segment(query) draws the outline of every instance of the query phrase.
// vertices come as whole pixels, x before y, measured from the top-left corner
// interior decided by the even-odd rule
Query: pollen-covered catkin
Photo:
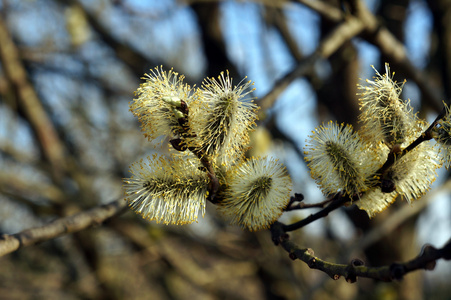
[[[208,178],[205,172],[200,171],[195,161],[186,157],[176,157],[168,158],[155,155],[152,157],[148,157],[147,162],[143,160],[138,161],[130,166],[130,172],[134,175],[130,178],[124,179],[124,184],[125,192],[129,205],[136,213],[140,214],[143,218],[166,224],[188,224],[196,221],[200,212],[203,216],[205,212],[206,199],[208,188]]]
[[[237,224],[252,231],[269,228],[280,216],[290,200],[291,183],[291,179],[287,172],[286,168],[275,159],[261,158],[251,158],[232,169],[228,175],[224,200],[220,202],[219,209],[233,224]]]
[[[249,88],[254,84],[250,81],[246,82],[241,81],[237,86],[233,86],[228,72],[222,72],[218,79],[212,78],[205,79],[200,90],[201,97],[205,104],[204,111],[195,118],[191,119],[194,132],[196,133],[201,149],[215,162],[220,165],[226,165],[232,163],[243,154],[249,142],[249,131],[253,130],[255,124],[257,107],[250,96],[254,89]]]
[[[418,137],[422,134],[427,127],[426,123],[415,115],[409,103],[400,99],[403,84],[399,84],[394,81],[387,63],[385,67],[386,73],[382,75],[376,70],[376,77],[374,81],[366,79],[367,85],[357,85],[361,91],[359,100],[362,113],[359,118],[363,125],[361,131],[363,136],[371,143],[378,154],[377,156],[385,160],[390,150],[395,155],[395,162],[382,174],[377,174],[379,183],[366,192],[356,204],[360,208],[364,210],[371,216],[386,209],[399,195],[409,203],[423,195],[429,188],[436,177],[436,170],[440,165],[435,148],[431,146],[428,142],[424,142],[400,158],[396,157],[400,153]]]
[[[446,168],[450,169],[451,163],[451,118],[450,107],[444,102],[445,116],[439,120],[437,125],[433,128],[432,132],[432,136],[436,141],[439,144],[440,148],[441,157]]]
[[[193,106],[192,110],[196,112],[196,107],[199,103],[196,92],[191,89],[191,87],[183,82],[184,76],[177,73],[172,70],[164,71],[162,67],[157,67],[144,77],[146,81],[142,83],[135,93],[136,97],[130,104],[130,111],[138,118],[145,136],[150,140],[152,140],[165,135],[170,137],[182,135],[188,130],[187,127],[181,126],[180,119],[186,117],[181,109],[182,102],[188,107]]]
[[[382,75],[376,70],[376,78],[373,80],[366,80],[366,85],[359,84],[358,87],[362,92],[357,94],[360,96],[359,101],[362,112],[359,117],[360,120],[363,124],[361,131],[361,135],[376,145],[381,142],[391,149],[396,145],[400,145],[407,146],[407,141],[412,135],[416,135],[418,132],[416,123],[417,119],[413,113],[409,103],[399,98],[404,84],[399,84],[392,79],[393,75],[390,71],[388,64],[385,65],[386,73]]]
[[[398,196],[410,203],[414,200],[419,198],[427,192],[437,176],[436,169],[441,166],[437,156],[436,150],[430,143],[424,142],[396,161],[387,171],[381,179],[393,186],[393,191],[383,192],[380,186],[372,187],[371,190],[367,191],[356,204],[359,208],[365,210],[370,217],[386,209]]]
[[[321,188],[325,196],[339,192],[352,196],[368,189],[368,184],[371,176],[381,164],[376,158],[377,157],[370,147],[361,140],[357,133],[352,130],[352,126],[348,125],[339,125],[331,121],[326,126],[322,125],[313,131],[306,143],[304,154],[313,178]]]

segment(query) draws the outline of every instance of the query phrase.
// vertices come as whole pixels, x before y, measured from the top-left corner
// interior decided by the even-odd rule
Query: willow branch
[[[12,235],[4,234],[0,236],[0,256],[13,252],[21,248],[52,239],[66,234],[80,231],[96,225],[99,225],[110,218],[121,214],[126,211],[126,201],[119,199],[109,204],[99,206],[72,216],[64,217],[42,226],[26,230]]]
[[[292,231],[299,229],[319,219],[327,216],[331,212],[342,206],[352,200],[349,196],[338,193],[332,200],[328,206],[316,213],[312,214],[305,218],[295,223],[288,225],[283,224],[283,229],[285,232]]]
[[[289,254],[289,257],[294,260],[299,259],[305,263],[312,269],[316,269],[325,273],[335,280],[343,277],[349,282],[355,282],[358,277],[370,278],[383,281],[387,281],[400,280],[408,273],[413,271],[422,269],[427,270],[433,270],[438,259],[451,260],[451,238],[442,248],[438,249],[426,244],[419,255],[415,258],[409,261],[402,263],[392,263],[391,265],[379,267],[371,267],[365,266],[363,261],[356,259],[352,260],[349,264],[338,264],[325,261],[315,256],[313,250],[309,248],[301,249],[294,243],[290,241],[285,229],[286,225],[277,221],[271,228],[272,241],[277,245],[281,245]]]
[[[218,202],[215,199],[217,193],[220,185],[213,166],[208,157],[208,156],[203,149],[194,147],[187,147],[184,141],[184,137],[194,137],[190,133],[188,123],[189,108],[185,101],[180,100],[180,107],[176,108],[186,117],[178,118],[179,125],[182,127],[181,134],[182,138],[173,139],[169,141],[175,150],[180,151],[184,151],[188,149],[190,151],[199,159],[205,169],[210,181],[209,180],[208,195],[207,200],[215,204]]]
[[[285,210],[286,211],[290,211],[303,209],[316,208],[324,208],[327,204],[331,203],[334,199],[329,199],[316,203],[306,203],[298,201],[293,201],[293,198]]]

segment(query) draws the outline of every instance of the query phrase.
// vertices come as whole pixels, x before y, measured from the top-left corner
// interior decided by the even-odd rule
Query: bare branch
[[[35,133],[40,146],[46,159],[50,162],[55,178],[59,178],[66,164],[66,160],[64,156],[64,147],[60,140],[56,131],[49,117],[45,111],[37,94],[32,85],[28,80],[27,73],[23,64],[18,55],[19,52],[12,38],[9,33],[6,25],[0,17],[0,59],[4,72],[17,94],[18,103],[20,108],[24,113],[32,129]]]
[[[441,98],[443,98],[431,82],[425,75],[414,66],[408,57],[406,49],[401,41],[398,40],[388,29],[381,25],[376,16],[371,13],[362,1],[357,1],[357,12],[356,16],[347,15],[337,8],[323,1],[303,0],[298,0],[298,2],[317,12],[323,17],[330,21],[339,23],[357,17],[364,25],[364,39],[378,47],[382,54],[389,59],[391,63],[398,65],[400,70],[409,78],[411,78],[417,85],[425,98],[425,102],[430,104],[438,111],[440,111],[441,105]]]
[[[290,211],[303,209],[314,208],[324,208],[325,206],[333,201],[333,199],[329,199],[316,203],[306,203],[299,201],[297,201],[293,196],[288,206],[285,210],[286,211]]]
[[[393,263],[389,266],[377,267],[372,267],[364,266],[364,262],[358,259],[354,259],[348,264],[337,264],[325,261],[315,256],[313,250],[309,248],[301,249],[294,243],[289,240],[289,236],[284,229],[286,225],[277,222],[270,228],[273,242],[277,245],[281,245],[289,254],[290,258],[294,260],[299,259],[306,263],[312,269],[316,269],[322,271],[327,274],[332,278],[336,280],[343,276],[348,282],[352,283],[356,281],[358,277],[362,277],[375,279],[383,281],[401,280],[407,273],[420,269],[433,270],[438,259],[442,258],[446,260],[451,260],[451,238],[442,249],[437,249],[429,245],[425,245],[419,255],[415,258],[404,263]]]
[[[301,220],[295,223],[288,225],[283,224],[283,229],[285,232],[292,231],[299,229],[321,218],[325,217],[332,211],[342,206],[346,203],[352,200],[349,196],[344,196],[338,192],[335,197],[328,201],[331,203],[326,207],[320,211],[314,214],[309,215],[308,217]],[[355,200],[359,200],[357,196]]]
[[[331,5],[324,1],[310,0],[298,0],[296,1],[300,3],[315,11],[321,15],[323,17],[332,22],[341,22],[344,18],[345,17],[344,12],[337,8]]]
[[[12,235],[4,234],[0,237],[0,256],[13,252],[21,248],[58,237],[70,233],[81,231],[95,225],[99,225],[106,220],[117,215],[119,215],[126,211],[126,201],[123,199],[119,199],[109,204],[99,206],[72,216],[61,218],[43,226],[26,230]]]
[[[297,78],[303,76],[312,69],[315,63],[320,59],[326,59],[341,47],[346,42],[363,31],[365,27],[363,23],[357,18],[351,17],[341,24],[332,32],[324,38],[314,53],[301,61],[296,68],[287,74],[275,83],[274,88],[259,101],[259,105],[264,112],[273,105],[279,95]]]

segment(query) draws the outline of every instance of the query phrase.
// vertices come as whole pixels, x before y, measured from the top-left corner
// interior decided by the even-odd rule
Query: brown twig
[[[277,221],[270,229],[273,241],[276,245],[280,245],[289,253],[289,257],[294,260],[299,259],[306,263],[312,269],[316,269],[325,273],[335,280],[343,277],[349,282],[355,282],[358,277],[370,278],[383,281],[401,280],[407,273],[421,269],[430,270],[434,269],[437,260],[441,258],[447,260],[451,260],[451,238],[441,249],[437,249],[429,245],[425,245],[419,255],[415,258],[409,261],[402,263],[393,263],[389,266],[377,267],[371,267],[365,266],[363,261],[356,259],[352,260],[349,264],[337,264],[325,261],[315,256],[313,250],[309,248],[301,249],[294,243],[289,240],[289,236],[286,232],[286,225]]]
[[[321,218],[326,217],[329,213],[338,208],[342,206],[346,203],[352,200],[349,196],[338,193],[336,196],[329,200],[330,204],[326,207],[320,211],[314,214],[309,215],[308,217],[301,220],[295,223],[288,225],[283,224],[283,230],[286,232],[293,231],[301,228]]]
[[[295,204],[293,203],[289,204],[285,211],[290,211],[302,209],[317,208],[324,208],[325,206],[333,201],[333,199],[328,199],[321,202],[315,203],[309,203],[299,202]]]
[[[58,237],[70,233],[81,231],[95,225],[99,225],[103,222],[110,218],[120,214],[126,211],[126,201],[119,199],[109,204],[99,206],[72,216],[61,218],[42,226],[25,230],[21,232],[12,235],[4,234],[0,236],[0,256],[13,252],[21,248]]]

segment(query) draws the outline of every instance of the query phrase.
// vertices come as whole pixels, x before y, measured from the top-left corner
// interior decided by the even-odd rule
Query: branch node
[[[390,278],[393,280],[401,280],[405,274],[406,272],[405,268],[402,264],[396,263],[392,263],[389,268]]]
[[[355,273],[355,267],[362,266],[364,265],[364,262],[362,260],[358,259],[352,259],[350,263],[346,268],[346,274],[347,274],[345,278],[348,283],[355,283],[357,280],[357,276]]]
[[[360,266],[364,266],[365,265],[364,261],[363,261],[360,259],[356,258],[356,259],[351,260],[351,265],[354,267]]]
[[[332,278],[334,279],[332,280],[337,280],[341,277],[340,276],[339,274],[334,274]]]
[[[308,248],[304,251],[311,256],[314,256],[314,250],[310,248]]]
[[[289,235],[287,233],[283,233],[283,234],[273,237],[272,240],[276,246],[277,246],[283,242],[287,241],[288,239],[289,241]]]
[[[295,193],[294,196],[294,201],[292,202],[300,202],[304,200],[304,198],[303,194],[297,193]]]
[[[312,258],[308,260],[307,265],[312,269],[316,268],[316,259],[317,258],[313,257]]]

